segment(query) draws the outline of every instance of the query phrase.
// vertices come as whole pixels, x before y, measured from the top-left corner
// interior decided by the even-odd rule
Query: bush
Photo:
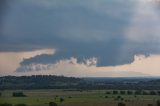
[[[118,103],[118,106],[126,106],[125,103],[120,103],[122,102]]]
[[[17,106],[28,106],[25,104],[16,104],[18,105],[14,105]]]
[[[108,96],[105,96],[105,98],[108,98]]]
[[[63,102],[64,100],[65,99],[61,97],[60,100],[60,102]]]
[[[112,93],[108,91],[104,94],[110,94]]]
[[[117,96],[117,99],[120,99],[121,97],[122,96]]]
[[[51,102],[50,101],[49,106],[57,106],[57,103],[53,102]]]
[[[72,98],[70,95],[68,98]]]
[[[25,97],[27,96],[22,93],[24,92],[13,92],[13,97]]]
[[[12,106],[12,104],[4,103],[5,104],[0,104],[0,106]]]

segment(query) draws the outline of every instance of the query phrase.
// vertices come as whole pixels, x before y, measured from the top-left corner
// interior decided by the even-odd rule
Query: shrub
[[[120,97],[122,96],[117,96],[118,99],[122,98]]]
[[[57,103],[53,102],[51,102],[50,101],[49,106],[57,106]]]
[[[70,95],[68,98],[72,98]]]
[[[118,103],[118,106],[126,106],[125,103],[120,103],[122,102]]]
[[[63,102],[64,100],[65,99],[61,97],[60,100],[60,102]]]
[[[105,98],[108,98],[108,96],[105,96]]]
[[[108,91],[104,94],[110,94],[112,93]]]

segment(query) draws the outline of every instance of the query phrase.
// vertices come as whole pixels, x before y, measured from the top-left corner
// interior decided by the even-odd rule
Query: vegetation
[[[115,91],[114,89],[113,94],[118,94],[118,91]]]
[[[118,102],[118,106],[126,106],[125,103],[120,102],[119,104]]]
[[[160,80],[155,78],[82,78],[66,77],[62,76],[44,75],[35,75],[33,76],[23,76],[19,77],[13,76],[8,76],[0,77],[0,90],[13,89],[75,89],[83,91],[84,90],[106,89],[123,90],[119,93],[125,94],[124,93],[132,94],[132,92],[123,91],[126,90],[137,90],[136,93],[138,95],[142,94],[141,90],[160,90]],[[155,95],[154,91],[151,91],[152,95]],[[114,94],[118,94],[119,92],[116,92],[115,90]],[[158,93],[160,96],[160,91]],[[111,92],[106,92],[109,93]]]
[[[25,97],[27,96],[22,93],[24,92],[13,92],[13,97]]]
[[[60,103],[62,103],[64,100],[65,99],[61,97],[60,99]]]
[[[157,101],[157,106],[160,106],[160,101]]]
[[[157,95],[150,95],[150,93],[147,95],[142,95],[144,94],[138,95],[137,94],[135,98],[134,90],[132,90],[130,91],[134,93],[132,95],[130,94],[124,93],[126,94],[120,94],[120,91],[123,91],[121,90],[83,90],[83,92],[79,91],[81,90],[76,90],[52,89],[46,89],[42,90],[38,89],[40,90],[23,90],[23,94],[28,96],[26,97],[14,97],[12,96],[13,92],[19,92],[19,90],[6,90],[2,91],[3,95],[3,97],[0,97],[0,106],[119,106],[117,105],[122,106],[147,106],[160,106],[160,101],[159,103],[160,97],[157,93]],[[115,91],[119,92],[117,95],[113,94],[113,91]],[[150,90],[145,90],[145,92],[150,92]],[[111,92],[110,94],[106,94],[106,92]],[[156,89],[155,92],[158,92]]]
[[[126,92],[124,91],[120,91],[120,94],[124,95]]]
[[[17,77],[11,76],[8,76],[4,77],[0,77],[0,90],[1,94],[0,101],[0,106],[160,106],[160,88],[157,88],[160,84],[158,79],[126,79],[128,78],[123,79],[119,78],[120,79],[100,78],[78,78],[58,76],[27,76]],[[142,84],[143,86],[139,85]],[[133,87],[132,89],[130,88]],[[22,90],[17,90],[20,89]]]
[[[153,106],[153,104],[149,104],[146,106]]]
[[[12,104],[4,103],[5,104],[0,104],[0,106],[12,106]]]
[[[25,104],[16,104],[18,105],[14,105],[17,106],[28,106]]]
[[[57,106],[57,103],[53,102],[51,102],[50,101],[49,106]]]
[[[127,93],[128,95],[132,95],[134,93],[132,91],[128,90]]]

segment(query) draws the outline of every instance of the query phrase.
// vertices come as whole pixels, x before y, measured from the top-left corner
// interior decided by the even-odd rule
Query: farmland
[[[13,76],[6,76],[4,77],[0,77],[0,106],[56,106],[54,105],[50,105],[50,103],[55,103],[59,106],[160,106],[160,79],[158,78],[78,78],[59,76],[23,76],[19,77]],[[122,105],[117,105],[120,104]]]
[[[160,100],[160,96],[158,94],[152,95],[148,94],[144,95],[144,94],[135,95],[134,92],[136,91],[130,91],[134,93],[132,94],[127,94],[127,90],[125,94],[121,94],[120,92],[122,91],[117,90],[118,93],[117,94],[113,94],[113,90],[86,90],[82,91],[74,90],[54,89],[45,89],[41,90],[7,90],[1,91],[2,94],[0,98],[0,104],[7,103],[15,105],[18,104],[25,104],[28,106],[49,106],[49,102],[54,102],[58,104],[58,106],[117,106],[118,103],[122,102],[126,104],[126,106],[148,106],[148,104],[152,105],[153,106],[157,106],[157,101]],[[13,97],[13,92],[22,92],[27,96],[25,97]],[[60,97],[64,99],[64,101],[60,101]],[[149,93],[151,91],[145,91]]]

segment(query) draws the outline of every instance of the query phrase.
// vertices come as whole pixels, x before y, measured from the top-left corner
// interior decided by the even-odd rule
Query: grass
[[[100,90],[82,91],[84,92],[78,91],[73,91],[55,90],[19,90],[21,91],[26,95],[28,96],[26,97],[12,97],[12,92],[17,92],[14,90],[4,90],[6,91],[2,91],[2,95],[0,98],[0,104],[5,103],[10,103],[14,105],[17,104],[26,104],[29,106],[48,106],[49,101],[50,102],[54,102],[58,103],[59,106],[117,106],[118,101],[119,102],[123,102],[127,105],[125,106],[147,106],[147,104],[152,104],[155,106],[156,106],[156,101],[159,100],[160,100],[160,96],[158,95],[137,95],[136,97],[133,95],[123,95],[118,94],[116,95],[110,94],[106,94],[106,91],[108,90]],[[116,97],[119,95],[124,99],[122,100],[115,100]],[[60,98],[62,97],[64,98],[64,102],[60,103],[59,98]],[[107,98],[104,97],[107,96]]]

